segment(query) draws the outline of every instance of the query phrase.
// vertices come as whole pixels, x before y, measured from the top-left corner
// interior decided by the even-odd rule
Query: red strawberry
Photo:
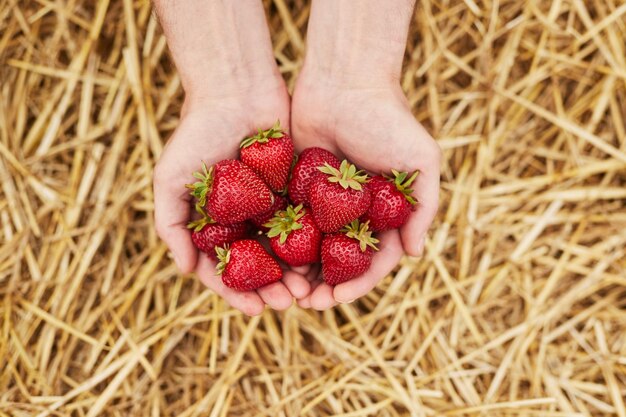
[[[217,256],[220,261],[217,267],[218,274],[221,274],[223,283],[228,287],[240,291],[250,291],[275,282],[282,278],[282,271],[278,263],[269,254],[258,241],[254,240],[246,239],[235,241],[231,246],[216,247]]]
[[[362,221],[369,221],[371,231],[383,231],[401,227],[406,221],[413,208],[416,203],[415,199],[410,194],[414,191],[409,188],[417,176],[419,171],[415,171],[407,180],[408,173],[391,170],[395,178],[386,178],[382,176],[374,176],[367,185],[372,193],[372,202],[369,209],[361,218]]]
[[[315,147],[305,149],[299,156],[298,160],[293,169],[291,178],[288,188],[289,198],[293,204],[300,204],[309,205],[308,194],[311,185],[317,177],[323,175],[318,169],[326,163],[333,167],[338,169],[340,166],[340,161],[330,152],[322,148]]]
[[[372,237],[367,223],[361,223],[357,220],[342,229],[342,232],[324,236],[322,243],[321,250],[322,268],[323,280],[330,285],[336,285],[360,276],[369,269],[375,249],[378,250],[375,245],[379,241]]]
[[[264,225],[270,229],[267,235],[270,239],[270,245],[275,254],[282,260],[291,266],[300,266],[311,263],[319,262],[320,256],[320,246],[322,238],[322,233],[316,225],[310,213],[301,205],[294,207],[290,205],[286,210],[279,211],[273,219]]]
[[[270,221],[274,216],[277,211],[286,209],[288,205],[288,201],[286,197],[280,195],[274,194],[274,204],[265,212],[254,217],[250,219],[250,222],[260,230],[266,231],[269,229],[263,225]]]
[[[238,160],[224,160],[211,167],[208,171],[203,163],[203,172],[197,172],[193,175],[201,181],[188,185],[192,190],[191,194],[197,199],[197,207],[205,208],[210,217],[220,224],[229,225],[240,223],[268,210],[275,201],[271,191],[254,171]]]
[[[368,210],[371,200],[371,194],[368,188],[363,186],[369,177],[361,171],[357,171],[355,166],[343,160],[338,170],[327,164],[318,170],[326,174],[314,181],[309,192],[309,198],[314,218],[319,228],[325,233],[334,233],[350,222],[357,219]]]
[[[294,146],[290,137],[281,129],[279,120],[273,127],[264,131],[260,129],[256,135],[244,139],[241,143],[240,157],[241,161],[253,169],[273,191],[278,192],[286,189],[289,173],[294,157]]]
[[[232,243],[237,240],[244,238],[247,235],[248,227],[246,223],[240,223],[228,226],[219,224],[205,214],[203,210],[199,210],[203,217],[199,219],[189,223],[188,228],[193,229],[192,234],[192,242],[197,248],[213,259],[217,259],[215,251],[215,246],[221,246]]]

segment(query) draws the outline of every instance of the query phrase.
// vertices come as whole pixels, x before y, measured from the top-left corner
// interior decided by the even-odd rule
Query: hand
[[[319,267],[301,271],[311,281],[312,291],[308,296],[297,301],[302,306],[321,310],[329,308],[341,302],[349,302],[367,293],[396,266],[403,252],[416,257],[423,252],[425,235],[437,212],[438,202],[441,152],[437,144],[413,116],[399,85],[392,82],[371,83],[368,87],[331,82],[327,76],[312,75],[305,66],[295,88],[292,106],[292,133],[297,151],[314,146],[326,148],[341,158],[346,158],[371,174],[379,174],[393,169],[412,172],[417,168],[420,172],[414,184],[414,196],[418,202],[416,209],[402,229],[383,232],[379,236],[379,250],[374,256],[370,270],[360,277],[333,287],[324,283],[319,274]]]
[[[180,270],[185,273],[195,271],[202,282],[226,300],[230,305],[248,315],[260,314],[266,304],[277,310],[287,309],[292,303],[293,297],[300,298],[309,293],[310,287],[303,275],[285,269],[283,280],[255,291],[239,292],[225,286],[215,272],[216,263],[193,246],[190,232],[186,226],[190,219],[192,206],[190,193],[184,185],[195,181],[191,173],[200,169],[203,161],[209,166],[224,159],[237,158],[240,140],[254,131],[260,126],[271,126],[279,117],[284,126],[289,126],[289,97],[281,80],[275,83],[267,82],[262,85],[277,86],[255,91],[248,90],[217,99],[186,102],[181,117],[180,124],[168,142],[154,172],[155,219],[157,232],[170,249]]]
[[[282,78],[276,65],[262,2],[258,0],[243,0],[235,2],[227,0],[188,0],[181,2],[154,0],[155,9],[162,26],[186,96],[179,126],[169,141],[154,171],[155,219],[157,232],[171,250],[178,266],[185,273],[195,270],[201,280],[234,307],[249,315],[261,314],[266,303],[274,309],[285,309],[292,304],[292,297],[301,297],[309,292],[309,284],[304,277],[292,271],[284,271],[283,281],[249,292],[238,292],[224,286],[220,277],[215,275],[215,262],[197,251],[191,240],[191,234],[186,226],[191,214],[191,198],[185,184],[193,182],[192,172],[200,169],[203,161],[209,166],[224,159],[237,157],[239,141],[260,126],[272,126],[278,117],[284,126],[289,126],[289,98]]]

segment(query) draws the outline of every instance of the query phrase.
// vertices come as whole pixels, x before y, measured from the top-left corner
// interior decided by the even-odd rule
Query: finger
[[[293,302],[293,297],[285,285],[279,281],[262,287],[257,289],[257,293],[266,304],[275,310],[284,310],[290,307]]]
[[[287,288],[287,289],[290,294],[289,305],[284,308],[276,308],[264,299],[271,307],[278,310],[282,310],[289,307],[292,303],[292,298],[301,298],[310,292],[310,285],[303,274],[295,271],[296,268],[290,266],[278,258],[276,258],[283,272],[283,278],[281,281]],[[261,236],[258,240],[270,254],[272,253],[269,241],[266,237]],[[308,272],[307,268],[303,267],[298,267],[297,269]],[[287,300],[279,300],[286,304]]]
[[[301,274],[294,271],[285,271],[283,277],[283,282],[291,294],[294,298],[299,299],[305,297],[310,293],[311,287],[309,281]]]
[[[198,256],[198,252],[191,240],[191,234],[187,227],[190,215],[190,206],[188,196],[184,188],[177,190],[163,178],[156,168],[154,180],[154,192],[155,226],[158,235],[166,244],[172,253],[177,266],[183,273],[188,273],[194,270]]]
[[[199,256],[196,268],[196,272],[203,284],[213,290],[226,301],[229,305],[247,315],[252,316],[258,315],[263,312],[265,305],[262,299],[255,291],[240,292],[232,289],[224,285],[220,276],[216,275],[215,270],[215,262],[208,258],[204,253]]]
[[[310,282],[310,286],[311,288],[309,294],[302,298],[297,300],[298,305],[303,308],[311,308],[311,296],[312,294],[315,290],[323,281],[316,274],[314,278],[310,277],[306,277]]]
[[[312,264],[306,264],[306,265],[295,267],[294,268],[292,265],[291,270],[303,276],[306,276],[311,269]]]
[[[301,299],[298,299],[296,300],[299,307],[305,309],[310,309],[311,307],[310,297],[308,296]]]
[[[370,269],[362,275],[356,278],[338,285],[334,287],[333,296],[334,300],[341,303],[349,303],[371,291],[377,284],[393,270],[401,258],[403,250],[399,235],[396,230],[393,230],[381,233],[379,237],[380,241],[378,245],[380,250],[374,255]]]
[[[311,302],[311,307],[316,310],[321,311],[326,310],[333,307],[338,304],[333,295],[333,288],[324,282],[321,282],[315,289],[312,293],[310,298]]]
[[[426,234],[437,213],[439,204],[440,172],[440,151],[434,140],[428,148],[431,149],[423,160],[424,162],[413,186],[415,199],[417,203],[407,221],[400,230],[404,250],[411,256],[418,256],[422,254]]]

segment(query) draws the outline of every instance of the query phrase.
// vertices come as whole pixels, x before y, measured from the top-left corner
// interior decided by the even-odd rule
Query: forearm
[[[262,2],[257,0],[155,0],[154,5],[188,99],[231,95],[263,83],[279,82],[280,76],[273,55],[272,47]]]
[[[366,83],[385,82],[398,79],[400,75],[409,26],[413,15],[415,0],[392,0],[388,1],[374,0],[313,0],[309,22],[307,56],[304,64],[308,71],[314,71],[333,80],[354,83]]]

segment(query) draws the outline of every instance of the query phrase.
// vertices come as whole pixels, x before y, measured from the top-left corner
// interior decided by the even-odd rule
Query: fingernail
[[[424,251],[425,241],[425,236],[423,236],[420,240],[417,247],[418,256],[422,256]]]
[[[180,261],[177,255],[173,253],[172,253],[174,260],[175,264],[176,264],[178,269],[180,270],[182,269],[181,266]]]
[[[341,300],[336,300],[339,302],[345,304],[349,304],[355,301],[355,299],[352,299],[350,300],[345,301]]]

